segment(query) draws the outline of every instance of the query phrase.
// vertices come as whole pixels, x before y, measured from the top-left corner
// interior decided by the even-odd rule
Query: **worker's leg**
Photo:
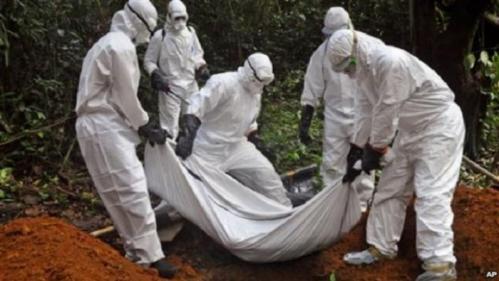
[[[267,197],[287,206],[291,206],[291,201],[286,195],[286,191],[280,178],[269,160],[262,155],[253,144],[247,141],[242,141],[230,149],[228,157],[224,164],[224,170],[243,184]]]
[[[144,170],[141,163],[137,157],[135,149],[136,144],[139,139],[136,133],[130,129],[118,131],[101,131],[93,126],[91,120],[87,119],[86,122],[78,122],[77,126],[78,140],[85,162],[96,188],[118,231],[124,242],[124,247],[128,257],[141,264],[149,264],[155,262],[164,257],[159,239],[156,232],[156,222],[149,198]]]

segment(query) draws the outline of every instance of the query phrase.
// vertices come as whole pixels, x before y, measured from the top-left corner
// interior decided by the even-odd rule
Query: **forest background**
[[[387,43],[411,51],[438,71],[456,93],[456,100],[463,109],[467,127],[466,154],[494,173],[499,173],[499,17],[499,1],[491,0],[357,0],[339,1],[253,0],[231,1],[185,0],[190,17],[189,24],[196,29],[212,73],[235,70],[250,53],[258,51],[268,54],[274,63],[276,80],[266,91],[263,100],[263,110],[259,120],[261,133],[266,143],[274,152],[273,162],[280,173],[314,163],[319,164],[321,159],[322,127],[322,110],[318,112],[311,129],[314,140],[308,147],[301,145],[297,137],[300,109],[299,100],[303,86],[303,78],[310,55],[321,44],[323,37],[320,31],[325,13],[330,6],[343,6],[348,10],[357,29],[380,38]],[[64,205],[71,199],[83,199],[91,203],[98,202],[79,150],[74,131],[75,116],[73,112],[82,60],[92,44],[108,31],[113,13],[123,7],[125,0],[101,0],[6,0],[0,2],[0,202],[11,203],[23,199],[27,193],[41,201]],[[149,85],[149,78],[143,74],[139,94],[146,110],[156,115],[156,97]],[[473,185],[486,187],[491,183],[484,177],[463,168],[462,180]],[[159,27],[164,24],[167,1],[153,0],[160,14]],[[138,51],[141,62],[146,47],[140,47]]]

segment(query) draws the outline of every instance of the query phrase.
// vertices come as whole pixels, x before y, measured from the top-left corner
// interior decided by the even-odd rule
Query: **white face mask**
[[[184,19],[178,19],[176,20],[175,20],[173,24],[173,28],[177,31],[180,31],[187,27],[187,21]]]
[[[257,81],[246,81],[246,83],[244,83],[244,88],[249,92],[252,94],[258,94],[262,93],[264,86],[263,84]]]
[[[139,30],[137,35],[134,40],[134,44],[137,46],[139,45],[148,43],[150,40],[150,32],[146,29],[142,30]]]

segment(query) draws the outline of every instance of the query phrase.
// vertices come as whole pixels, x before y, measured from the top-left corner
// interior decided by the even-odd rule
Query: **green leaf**
[[[4,199],[5,197],[5,193],[1,188],[0,190],[0,199]]]
[[[480,56],[480,61],[486,65],[489,65],[491,63],[489,59],[488,53],[485,51],[481,51]]]
[[[470,71],[474,66],[476,61],[476,57],[471,53],[466,56],[464,64],[467,71]]]
[[[335,274],[336,273],[332,272],[329,277],[329,281],[336,281]]]

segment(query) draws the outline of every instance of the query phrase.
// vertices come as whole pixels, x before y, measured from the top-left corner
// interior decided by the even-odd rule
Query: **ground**
[[[170,261],[181,268],[177,281],[191,280],[243,281],[287,280],[291,281],[316,280],[370,280],[413,280],[421,272],[415,249],[415,226],[414,213],[410,206],[402,240],[400,244],[400,251],[397,259],[366,267],[347,266],[340,260],[347,251],[364,249],[365,217],[351,232],[338,243],[325,250],[288,262],[269,264],[252,264],[241,261],[213,241],[194,225],[187,225],[174,242],[164,246]],[[0,281],[57,280],[158,280],[151,271],[146,271],[123,259],[117,251],[104,243],[85,234],[80,230],[57,219],[42,217],[44,218],[18,219],[0,227]],[[458,268],[459,280],[486,280],[487,272],[499,271],[497,260],[499,253],[499,192],[492,189],[483,190],[460,187],[456,192],[453,204],[455,215],[455,249],[458,260]],[[105,241],[113,240],[108,236]]]

